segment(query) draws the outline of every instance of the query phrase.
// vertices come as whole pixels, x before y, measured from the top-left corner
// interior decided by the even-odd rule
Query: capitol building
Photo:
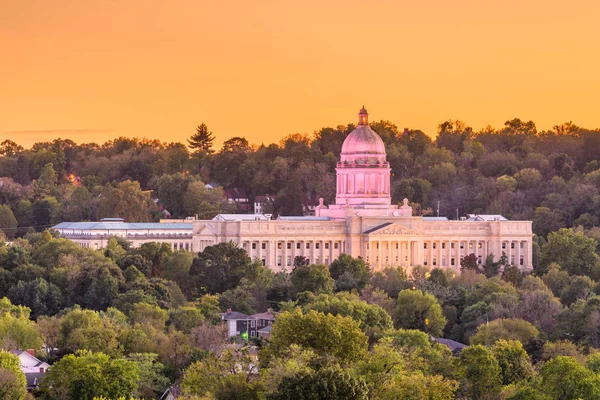
[[[329,264],[342,253],[364,258],[375,271],[390,266],[401,266],[409,270],[416,265],[421,265],[459,270],[461,258],[474,253],[481,265],[491,253],[497,261],[504,252],[510,262],[524,270],[532,270],[532,221],[510,221],[499,215],[480,215],[470,214],[458,220],[449,220],[444,217],[414,216],[406,198],[401,205],[391,204],[390,187],[390,170],[384,143],[377,133],[370,128],[367,111],[362,107],[357,128],[345,138],[336,170],[337,179],[335,204],[325,205],[322,199],[315,209],[315,216],[270,218],[261,214],[221,214],[210,220],[168,220],[157,223],[127,223],[117,219],[105,220],[98,222],[64,222],[53,227],[63,236],[75,241],[84,247],[103,248],[111,236],[117,235],[126,238],[136,247],[142,243],[156,241],[170,243],[173,249],[199,252],[212,245],[230,241],[245,249],[251,258],[259,260],[274,270],[291,269],[295,256],[305,256],[312,263]]]

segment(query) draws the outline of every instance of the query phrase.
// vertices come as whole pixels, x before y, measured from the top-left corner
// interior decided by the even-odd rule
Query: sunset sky
[[[433,136],[440,121],[460,118],[476,129],[502,126],[505,120],[517,117],[535,122],[540,130],[568,121],[590,128],[600,128],[600,2],[596,0],[412,1],[322,1],[78,0],[0,0],[0,141],[8,138],[28,147],[36,141],[69,138],[77,142],[101,142],[119,136],[142,136],[169,141],[184,141],[202,121],[216,134],[218,144],[233,136],[244,136],[252,143],[271,143],[290,133],[310,133],[322,127],[356,122],[358,110],[364,103],[372,120],[388,119],[402,128],[420,129]]]

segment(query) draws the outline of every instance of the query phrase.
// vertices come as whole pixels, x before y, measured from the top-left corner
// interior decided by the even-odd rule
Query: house
[[[256,319],[256,323],[257,329],[260,329],[269,326],[271,326],[275,320],[276,315],[273,313],[272,309],[268,308],[266,312],[254,314],[249,317],[254,318]]]
[[[256,328],[257,319],[240,312],[233,311],[229,308],[225,313],[221,313],[222,320],[226,322],[228,327],[228,337],[240,337],[245,340],[252,338],[257,337],[257,326]]]
[[[246,192],[242,189],[232,188],[234,189],[227,189],[223,192],[226,197],[229,204],[236,204],[238,210],[248,212],[250,211],[250,207],[249,198]]]
[[[276,196],[265,195],[267,196],[256,196],[254,200],[254,214],[272,213],[272,206],[276,199]]]
[[[170,387],[163,393],[159,399],[160,400],[173,400],[177,398],[181,395],[181,389],[177,386],[174,386]]]
[[[40,360],[34,356],[34,351],[30,349],[26,351],[18,350],[14,350],[10,352],[19,357],[22,371],[25,375],[27,383],[27,390],[30,391],[38,387],[39,383],[44,376],[50,365],[45,362]]]

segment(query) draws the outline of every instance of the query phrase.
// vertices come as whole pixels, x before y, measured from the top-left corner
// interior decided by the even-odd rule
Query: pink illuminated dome
[[[342,146],[341,152],[340,163],[344,165],[353,164],[363,165],[386,164],[386,157],[385,144],[379,135],[369,127],[367,110],[363,106],[359,113],[359,122],[357,128],[350,133],[346,138]]]

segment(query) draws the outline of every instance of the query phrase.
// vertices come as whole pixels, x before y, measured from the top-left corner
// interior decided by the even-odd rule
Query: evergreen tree
[[[209,131],[207,125],[203,123],[196,128],[196,133],[188,139],[189,146],[197,151],[210,154],[214,152],[212,148],[214,137],[213,133]]]

